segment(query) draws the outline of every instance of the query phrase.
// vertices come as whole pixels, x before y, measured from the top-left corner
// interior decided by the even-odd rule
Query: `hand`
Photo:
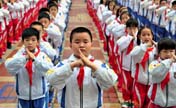
[[[174,54],[172,54],[171,60],[174,62],[176,62],[176,55]]]
[[[29,48],[25,48],[27,56],[28,59],[32,59],[32,61],[35,57],[35,55],[31,52],[27,49]]]
[[[79,48],[80,58],[83,62],[84,64],[85,65],[89,67],[93,70],[93,72],[97,70],[97,66],[92,62],[82,53],[80,49]]]
[[[70,63],[72,64],[70,64],[72,71],[74,67],[79,67],[84,66],[84,64],[80,58],[79,60],[77,60]]]

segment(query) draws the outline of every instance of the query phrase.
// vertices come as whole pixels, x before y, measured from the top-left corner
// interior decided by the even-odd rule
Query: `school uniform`
[[[141,107],[139,108],[145,108],[147,107],[149,103],[149,99],[147,95],[150,84],[151,76],[149,73],[148,69],[149,65],[155,58],[156,53],[156,49],[155,46],[149,48],[148,49],[147,44],[141,44],[141,45],[134,47],[130,54],[132,57],[132,65],[131,70],[132,74],[131,74],[134,79],[133,96],[133,101],[135,104],[135,108]]]
[[[61,46],[62,42],[62,37],[61,33],[59,29],[55,24],[51,23],[50,24],[46,30],[46,31],[48,35],[47,39],[48,37],[48,40],[51,40],[50,45],[51,43],[51,47],[52,45],[54,49],[58,52],[59,52],[59,49],[57,49]]]
[[[47,56],[47,55],[42,52],[37,48],[35,50],[35,56],[36,56],[33,62],[32,63],[32,68],[30,65],[30,70],[29,67],[29,62],[26,58],[26,53],[24,47],[23,49],[17,52],[13,57],[6,60],[5,65],[5,66],[10,74],[14,76],[15,76],[16,81],[16,85],[15,85],[18,98],[18,108],[25,108],[31,106],[34,108],[45,108],[46,103],[45,100],[45,94],[47,90],[46,79],[46,75],[45,77],[47,70],[48,70],[53,67],[53,65],[51,61]],[[30,72],[31,68],[32,70],[32,73],[28,73]],[[32,74],[32,79],[30,76]]]
[[[133,48],[134,47],[136,42],[135,41],[134,39],[133,41],[133,37],[129,35],[127,35],[125,36],[120,37],[120,39],[118,39],[116,43],[118,46],[118,52],[120,53],[121,59],[121,64],[120,62],[121,68],[121,77],[123,78],[122,81],[124,85],[122,85],[122,91],[123,97],[125,101],[131,101],[132,99],[132,92],[133,82],[133,78],[131,76],[131,59],[132,61],[130,53]]]
[[[151,80],[151,85],[149,89],[148,95],[151,100],[151,103],[155,105],[157,105],[161,107],[176,107],[176,103],[175,102],[176,100],[175,95],[176,97],[175,91],[176,85],[176,73],[175,75],[176,69],[176,63],[174,63],[169,59],[161,60],[159,57],[159,59],[152,62],[149,66],[149,72],[151,75],[152,76],[150,82]],[[149,106],[150,108],[150,105]]]
[[[106,89],[114,85],[117,80],[117,77],[113,70],[112,70],[105,64],[98,60],[93,60],[93,58],[90,54],[88,57],[94,63],[98,66],[98,69],[94,72],[88,67],[85,66],[84,69],[84,77],[82,89],[79,89],[79,87],[77,81],[77,77],[79,73],[80,68],[76,67],[72,70],[70,66],[70,64],[73,60],[74,61],[78,59],[73,55],[72,54],[69,58],[59,63],[58,64],[55,68],[51,69],[48,73],[48,77],[50,84],[54,86],[59,90],[60,98],[60,104],[62,108],[79,108],[82,103],[83,107],[90,108],[100,108],[102,107],[103,89]],[[80,90],[83,94],[82,95],[83,97],[80,97]],[[80,103],[80,98],[81,98],[81,102]]]

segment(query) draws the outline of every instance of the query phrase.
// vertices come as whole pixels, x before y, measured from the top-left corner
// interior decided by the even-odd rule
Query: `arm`
[[[49,57],[45,54],[41,52],[36,58],[35,56],[33,63],[34,67],[36,67],[37,71],[35,72],[38,72],[44,75],[45,75],[46,72],[53,67],[53,65]],[[44,73],[41,73],[42,72]]]
[[[59,89],[65,88],[64,87],[66,84],[67,79],[71,76],[73,72],[72,73],[71,65],[68,63],[63,64],[61,61],[58,65],[48,71],[47,74],[48,81],[49,81],[51,85],[59,87]]]
[[[139,46],[134,47],[130,54],[132,57],[134,61],[134,64],[139,63],[140,63],[143,58],[144,55],[147,49],[147,44],[142,44]]]
[[[117,76],[114,71],[107,66],[107,65],[100,62],[96,64],[101,64],[97,66],[97,70],[95,71],[93,71],[93,77],[95,77],[97,81],[97,82],[100,86],[102,89],[107,89],[115,84],[117,80]]]
[[[121,52],[125,50],[125,48],[126,50],[133,38],[132,36],[122,36],[119,40],[118,39],[116,43],[119,47],[119,51]]]
[[[82,54],[81,50],[79,50],[80,54],[80,57],[83,63],[84,64],[81,64],[81,61],[80,64],[83,65],[85,65],[91,68],[92,69],[92,73],[93,77],[95,77],[97,81],[97,82],[100,86],[102,89],[106,89],[112,86],[116,83],[117,79],[117,76],[113,70],[109,68],[106,64],[101,63],[103,62],[97,62],[99,61],[92,62],[86,57]]]
[[[149,66],[149,73],[151,74],[152,78],[152,83],[160,83],[165,77],[167,73],[167,71],[168,73],[172,63],[172,60],[171,59],[167,59],[160,62],[160,63],[157,61],[153,61]]]
[[[20,69],[24,67],[26,63],[26,57],[23,55],[16,55],[11,58],[8,58],[5,62],[5,66],[6,68],[10,74],[14,75],[18,74],[19,70]]]

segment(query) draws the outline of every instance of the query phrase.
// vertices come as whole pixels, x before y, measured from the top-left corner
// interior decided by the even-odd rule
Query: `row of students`
[[[142,26],[147,25],[151,27],[154,32],[155,38],[156,36],[155,40],[159,40],[158,39],[163,37],[165,34],[175,39],[176,30],[175,29],[175,11],[176,1],[174,0],[138,0],[134,1],[136,0],[131,1],[129,0],[125,1],[121,0],[117,0],[117,2],[121,5],[127,6],[130,11],[130,12],[134,18],[138,19],[138,21],[141,27]]]
[[[57,0],[53,0],[47,3],[48,8],[40,8],[42,9],[38,10],[35,9],[39,7],[34,8],[37,12],[40,15],[35,15],[38,16],[38,21],[35,21],[30,24],[30,28],[25,29],[23,32],[22,37],[22,41],[23,45],[21,49],[13,56],[13,60],[11,61],[10,59],[10,63],[16,62],[15,61],[17,55],[17,60],[20,54],[24,55],[19,57],[23,58],[28,58],[24,61],[18,63],[21,63],[21,64],[18,68],[20,72],[15,71],[7,70],[13,75],[15,75],[18,80],[16,82],[16,90],[21,92],[17,92],[18,97],[19,95],[18,102],[18,108],[26,108],[26,106],[30,108],[47,108],[49,107],[52,100],[54,91],[50,92],[50,90],[49,92],[50,86],[46,77],[45,73],[46,73],[48,69],[52,68],[53,66],[57,64],[59,55],[61,51],[59,47],[61,47],[63,39],[62,34],[66,28],[66,22],[64,18],[60,19],[63,17],[67,18],[63,15],[60,14],[65,12],[59,9],[60,13],[58,11],[58,4]],[[65,13],[67,16],[69,9],[66,8],[69,8],[71,1],[67,0],[67,3],[65,4],[66,1],[61,1],[60,4],[63,4],[62,8],[66,7]],[[25,87],[21,86],[21,83],[18,82],[22,80],[26,80],[24,82]],[[38,59],[38,57],[41,52],[45,54],[46,55],[40,56],[44,58],[42,58]],[[37,59],[37,64],[34,63],[34,55]],[[57,19],[57,25],[53,23],[55,19],[56,21]],[[61,17],[54,18],[53,16],[57,16],[57,15]],[[28,72],[24,75],[23,76],[24,71]],[[37,92],[36,91],[37,89],[41,89]],[[35,81],[35,84],[31,83]],[[19,89],[22,87],[24,89]],[[44,63],[45,65],[42,64]],[[45,69],[44,71],[42,70]],[[36,71],[35,73],[33,72]],[[12,73],[15,72],[14,74]]]
[[[24,46],[21,50],[16,53],[12,58],[7,59],[5,65],[9,73],[10,73],[16,77],[16,90],[18,97],[18,108],[47,108],[46,94],[47,92],[47,81],[48,81],[59,90],[59,96],[61,107],[72,108],[76,108],[81,106],[90,108],[95,107],[100,108],[102,105],[102,89],[106,89],[114,85],[117,80],[117,77],[113,70],[111,69],[105,64],[98,60],[95,60],[90,54],[92,43],[92,36],[91,32],[86,28],[82,27],[78,27],[73,29],[71,33],[70,40],[70,45],[74,53],[67,59],[58,63],[54,68],[50,59],[46,54],[41,51],[39,47],[40,41],[40,32],[34,28],[28,28],[23,31],[22,36],[22,42]],[[34,27],[35,24],[32,24],[32,27]]]
[[[99,23],[106,23],[107,25],[107,29],[113,34],[111,35],[110,35],[112,40],[116,37],[115,44],[114,46],[112,41],[108,40],[111,51],[109,56],[112,56],[112,58],[117,57],[117,61],[115,62],[111,62],[115,60],[112,59],[110,63],[114,70],[118,72],[118,75],[123,77],[119,77],[119,81],[122,83],[118,83],[122,86],[122,92],[124,100],[128,103],[126,103],[121,106],[124,107],[128,107],[132,105],[129,102],[134,104],[134,107],[139,108],[144,108],[151,107],[147,104],[151,101],[152,104],[156,104],[163,107],[161,104],[155,103],[155,102],[148,98],[147,93],[151,93],[152,92],[148,92],[150,85],[155,84],[150,81],[150,76],[148,68],[150,63],[155,59],[156,53],[156,45],[154,41],[154,36],[152,31],[150,28],[144,27],[138,30],[138,22],[133,19],[129,19],[126,23],[125,18],[124,21],[125,27],[120,24],[114,23],[115,19],[117,23],[119,20],[121,24],[122,21],[122,13],[128,13],[124,11],[120,13],[120,17],[121,17],[118,21],[114,18],[112,16],[108,17],[108,16],[113,14],[110,11],[104,12],[100,11],[103,13],[96,15],[99,17],[98,15],[102,15],[102,18],[105,18],[104,21],[100,19],[97,21],[103,21]],[[115,48],[115,54],[111,54],[114,53],[112,49]],[[175,106],[171,104],[167,106],[171,106]],[[165,49],[167,50],[170,48],[168,47]],[[94,18],[92,19],[96,20],[98,19]],[[101,12],[99,11],[97,10],[97,12]],[[120,31],[121,29],[122,33]],[[161,48],[164,49],[164,47]],[[114,26],[114,31],[113,29]]]
[[[47,4],[46,0],[39,0],[41,1],[35,0],[12,0],[8,1],[6,0],[2,0],[2,1],[0,4],[1,5],[0,12],[0,48],[0,59],[2,59],[2,55],[5,53],[7,48],[9,48],[9,50],[12,46],[12,43],[16,43],[20,38],[22,30],[27,27],[28,27],[30,23],[36,19],[38,10],[42,7]],[[37,8],[34,8],[35,7]]]

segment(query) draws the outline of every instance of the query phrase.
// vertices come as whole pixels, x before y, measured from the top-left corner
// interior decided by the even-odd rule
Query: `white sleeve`
[[[93,77],[95,77],[97,81],[97,82],[102,89],[107,89],[112,86],[117,82],[117,78],[118,78],[114,71],[113,70],[109,68],[110,67],[106,65],[108,64],[102,63],[100,61],[95,64],[98,64],[98,69],[94,72],[93,73]]]
[[[40,56],[39,54],[36,58],[35,57],[33,63],[36,68],[38,71],[35,71],[40,73],[43,72],[45,72],[41,74],[44,74],[45,76],[45,74],[49,69],[53,67],[53,65],[50,58],[44,53],[42,52],[40,52]]]
[[[116,43],[119,47],[119,51],[121,52],[125,50],[129,45],[133,38],[132,36],[122,36],[119,40],[118,39]]]
[[[47,74],[48,82],[49,80],[50,84],[58,88],[59,89],[65,88],[63,87],[66,85],[66,81],[69,80],[67,79],[71,77],[69,76],[71,76],[73,72],[69,63],[64,64],[61,62],[59,63],[58,64],[58,65],[48,71]]]
[[[149,66],[149,73],[150,73],[152,77],[151,81],[153,81],[150,83],[160,83],[165,77],[171,66],[172,62],[170,59],[167,59],[160,62],[160,63],[157,61],[153,61]]]
[[[56,50],[52,48],[50,44],[47,42],[40,42],[40,48],[42,52],[44,52],[47,56],[48,54],[48,57],[52,60],[54,60],[57,55],[57,54]]]
[[[60,29],[55,25],[53,24],[49,26],[46,31],[47,31],[49,38],[52,38],[50,39],[54,40],[55,47],[56,45],[57,47],[61,45],[62,41],[62,35],[60,31]]]
[[[130,52],[130,56],[131,54],[133,61],[134,59],[134,64],[138,63],[142,60],[145,53],[147,49],[147,44],[142,44],[139,46],[134,47],[132,51]]]
[[[25,66],[26,62],[26,57],[22,55],[16,55],[11,58],[8,58],[5,62],[5,66],[7,70],[10,74],[15,75],[19,72],[19,69],[23,68]]]

